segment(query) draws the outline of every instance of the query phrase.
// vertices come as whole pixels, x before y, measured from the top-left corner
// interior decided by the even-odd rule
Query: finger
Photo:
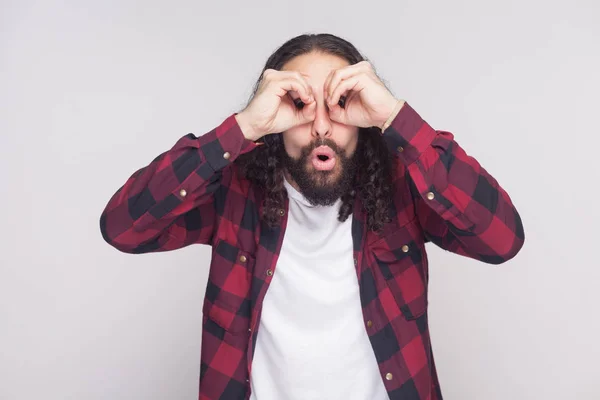
[[[364,74],[359,75],[355,75],[347,79],[340,81],[338,85],[334,88],[332,93],[328,100],[329,104],[329,107],[339,106],[338,102],[339,103],[341,96],[346,95],[346,101],[347,99],[347,93],[352,90],[358,92],[362,89],[361,80],[364,76]]]
[[[267,69],[263,72],[261,85],[264,86],[264,90],[275,87],[279,97],[285,96],[288,92],[292,91],[292,101],[303,96],[298,93],[306,93],[306,91],[310,91],[310,87],[298,72],[294,71],[283,71],[272,69]],[[297,80],[299,84],[303,86],[306,89],[303,91],[293,88],[289,90],[290,86],[289,82],[284,82],[291,79]],[[282,82],[285,84],[288,89],[283,90],[281,86]],[[304,95],[304,100],[308,101],[305,95]]]
[[[314,99],[314,95],[312,91],[312,88],[304,77],[299,72],[295,71],[278,71],[278,76],[282,79],[292,79],[296,80],[302,84],[305,88],[309,95],[310,96]]]
[[[281,97],[285,96],[289,91],[293,101],[299,98],[301,99],[303,103],[308,104],[313,102],[311,95],[306,87],[299,80],[291,78],[286,78],[288,79],[281,80],[277,82],[278,93],[277,94]]]
[[[357,74],[365,71],[368,67],[368,63],[364,62],[359,63],[355,64],[338,69],[332,72],[328,78],[325,85],[326,91],[326,97],[329,98],[331,97],[335,88],[339,85],[340,81],[347,79]]]
[[[290,92],[293,101],[301,100],[304,104],[308,104],[314,102],[314,96],[311,88],[306,81],[302,79],[298,79],[294,77],[289,78],[296,81],[304,88],[304,92],[300,92],[294,91]]]
[[[272,69],[265,69],[263,72],[261,79],[261,81],[265,81],[268,76],[273,74],[277,72],[276,70]]]
[[[332,77],[336,70],[332,70],[328,75],[324,83],[323,88],[323,96],[326,102],[328,102],[329,99],[327,98],[329,97],[328,92],[329,94],[328,90]]]
[[[336,105],[329,108],[329,118],[333,121],[343,124],[348,125],[347,114],[346,110],[342,108],[338,105]]]
[[[305,105],[302,109],[298,110],[298,119],[300,124],[308,123],[309,122],[314,121],[316,114],[316,102],[312,102],[312,103]]]

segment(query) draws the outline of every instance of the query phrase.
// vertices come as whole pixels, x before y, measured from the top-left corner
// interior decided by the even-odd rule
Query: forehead
[[[281,69],[285,71],[296,71],[301,73],[311,85],[319,86],[323,85],[327,77],[332,70],[338,69],[349,65],[349,63],[344,59],[338,56],[319,52],[312,52],[298,56],[288,61]]]

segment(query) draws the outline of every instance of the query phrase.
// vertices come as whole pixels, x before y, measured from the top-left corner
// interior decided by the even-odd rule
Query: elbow
[[[501,235],[502,237],[496,244],[495,248],[503,250],[498,252],[495,255],[484,260],[488,263],[498,265],[503,264],[511,260],[517,256],[523,247],[525,240],[525,235],[522,221],[518,212],[514,209],[514,224],[510,230],[510,234],[506,233]]]
[[[511,260],[517,256],[520,252],[524,246],[525,238],[522,224],[519,218],[517,216],[517,225],[511,238],[506,238],[504,246],[500,246],[508,249],[496,255],[490,263],[498,265],[505,263]]]
[[[514,258],[518,254],[519,254],[524,244],[524,238],[518,238],[513,244],[511,251],[505,256],[505,261],[508,261]]]
[[[118,236],[111,232],[107,225],[107,217],[106,212],[103,212],[100,218],[100,230],[102,237],[107,244],[114,248],[123,253],[131,254],[135,254],[140,253],[136,250],[136,246],[128,245],[122,242],[117,239]]]
[[[161,235],[144,240],[139,234],[133,234],[133,229],[131,226],[117,232],[110,228],[111,223],[107,223],[107,218],[106,213],[103,213],[100,219],[100,230],[104,241],[114,248],[123,253],[130,254],[142,254],[161,251],[165,250],[161,246]]]
[[[483,260],[491,264],[498,265],[503,264],[511,260],[516,257],[516,256],[521,250],[524,244],[524,240],[516,238],[512,243],[509,251],[488,258]]]
[[[511,260],[519,254],[524,244],[525,240],[525,236],[523,224],[519,213],[515,209],[514,227],[512,236],[511,245],[509,250],[504,256],[504,262]]]

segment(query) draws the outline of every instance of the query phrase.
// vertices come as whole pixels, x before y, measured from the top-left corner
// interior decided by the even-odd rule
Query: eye
[[[338,102],[338,104],[341,108],[345,108],[346,98],[346,96],[341,96]]]
[[[297,109],[302,109],[304,106],[305,105],[300,98],[296,98],[298,99],[294,99],[293,101]]]

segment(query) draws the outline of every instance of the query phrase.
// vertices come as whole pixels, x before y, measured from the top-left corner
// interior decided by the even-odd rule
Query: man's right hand
[[[271,68],[264,71],[256,94],[250,103],[244,110],[236,114],[236,118],[245,137],[250,140],[255,141],[267,134],[279,133],[296,126],[310,122],[315,119],[316,102],[310,86],[300,73],[292,71],[278,71]],[[295,102],[300,100],[305,106],[297,106]]]

